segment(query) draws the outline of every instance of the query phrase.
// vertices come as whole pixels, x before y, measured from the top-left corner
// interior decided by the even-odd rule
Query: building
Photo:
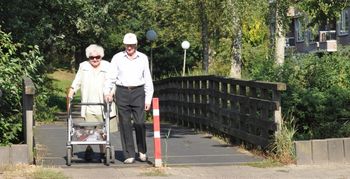
[[[289,32],[286,33],[286,55],[293,53],[298,53],[321,52],[332,52],[337,51],[337,45],[349,45],[350,43],[350,7],[342,10],[340,17],[337,22],[331,23],[324,26],[320,26],[312,28],[306,28],[306,24],[308,20],[303,13],[291,7],[288,14],[292,19],[290,26]]]

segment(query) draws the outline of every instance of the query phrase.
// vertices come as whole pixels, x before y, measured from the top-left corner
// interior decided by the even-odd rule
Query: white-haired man
[[[117,105],[121,136],[124,158],[125,158],[124,163],[127,164],[134,163],[135,159],[135,150],[131,118],[132,117],[136,135],[136,140],[138,151],[138,156],[139,160],[144,162],[147,161],[146,151],[147,152],[146,142],[145,115],[145,111],[149,111],[154,90],[149,65],[148,57],[144,54],[138,51],[137,50],[137,38],[135,34],[131,33],[127,33],[124,37],[123,42],[125,46],[125,50],[114,55],[111,62],[111,70],[108,79],[105,84],[105,89],[104,91],[106,100],[112,100],[112,95],[111,90],[114,84],[117,86],[116,91],[116,101]]]

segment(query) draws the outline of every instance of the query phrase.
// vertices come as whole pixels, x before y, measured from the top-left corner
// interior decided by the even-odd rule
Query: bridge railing
[[[159,98],[161,118],[185,125],[204,130],[210,129],[227,135],[239,141],[257,146],[266,147],[275,133],[280,130],[282,121],[280,100],[281,102],[281,92],[286,90],[286,85],[283,83],[277,83],[254,81],[241,80],[230,78],[226,78],[215,76],[196,76],[194,77],[174,77],[154,82],[155,88],[155,96]]]

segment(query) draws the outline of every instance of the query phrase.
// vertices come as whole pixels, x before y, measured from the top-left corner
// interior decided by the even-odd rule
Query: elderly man
[[[120,125],[121,138],[124,157],[125,158],[124,163],[129,164],[134,163],[135,159],[135,150],[133,134],[133,128],[131,120],[133,119],[136,136],[136,140],[138,151],[138,156],[139,160],[144,162],[147,161],[147,157],[146,152],[147,152],[146,141],[145,116],[145,112],[150,109],[152,97],[154,92],[152,79],[150,72],[148,59],[146,55],[138,51],[137,50],[137,38],[135,34],[131,33],[127,33],[124,37],[123,42],[125,46],[125,50],[114,55],[111,62],[111,68],[108,79],[105,84],[105,89],[104,91],[106,100],[112,101],[112,90],[114,83],[117,87],[116,92],[116,100]]]

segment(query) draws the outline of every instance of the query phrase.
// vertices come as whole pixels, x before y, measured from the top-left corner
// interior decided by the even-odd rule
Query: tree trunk
[[[241,50],[242,52],[242,29],[240,24],[240,20],[236,14],[233,18],[234,30],[233,38],[232,51],[232,58],[230,74],[231,77],[240,79],[241,77],[242,59]]]
[[[276,63],[280,65],[282,65],[284,63],[285,53],[285,35],[283,33],[283,28],[281,24],[281,23],[278,22],[278,20],[276,22],[276,38],[275,51]],[[275,16],[276,14],[276,19],[280,19],[279,18],[279,14],[277,10],[276,11]],[[278,4],[277,3],[276,9],[278,8]]]
[[[204,1],[200,1],[198,2],[199,8],[200,17],[201,25],[201,39],[203,48],[202,52],[203,58],[203,62],[202,67],[206,76],[208,74],[209,56],[209,44],[208,35],[208,18],[207,18],[205,2]]]
[[[282,65],[284,63],[285,55],[285,36],[284,36],[282,31],[282,27],[278,22],[276,25],[276,43],[275,47],[276,47],[275,51],[276,63],[280,65]]]
[[[72,46],[70,53],[71,53],[70,67],[71,71],[75,74],[77,70],[76,70],[75,66],[76,62],[76,50],[75,46]]]
[[[284,63],[285,51],[285,37],[283,33],[283,29],[281,24],[278,19],[279,19],[278,8],[278,3],[275,1],[271,1],[269,5],[270,13],[270,19],[269,17],[270,23],[270,47],[271,53],[270,53],[275,59],[276,64],[282,65]]]

